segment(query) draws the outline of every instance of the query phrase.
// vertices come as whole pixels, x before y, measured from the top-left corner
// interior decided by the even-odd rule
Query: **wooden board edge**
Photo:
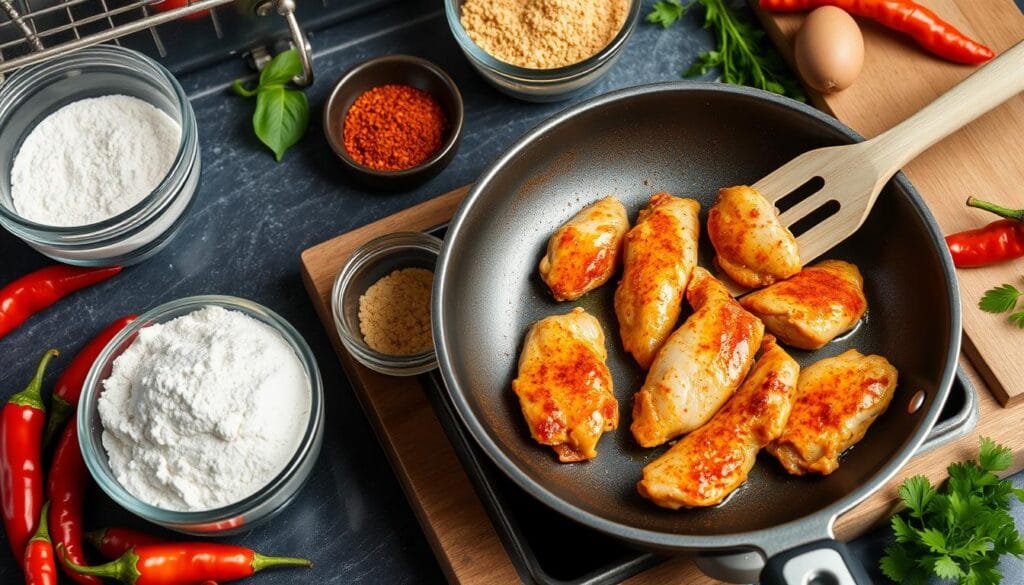
[[[969,359],[971,363],[985,382],[992,394],[1003,408],[1015,406],[1024,398],[1023,394],[1010,395],[995,373],[986,363],[978,348],[973,342],[971,336],[964,334],[962,349]]]
[[[409,385],[408,393],[418,392],[417,397],[432,414],[425,430],[448,447],[440,456],[456,463],[445,475],[456,485],[452,491],[468,495],[461,500],[460,514],[465,515],[467,522],[482,523],[485,532],[473,541],[474,555],[448,549],[452,546],[437,529],[434,520],[423,505],[416,485],[399,449],[389,437],[375,408],[356,387],[365,385],[365,378],[377,375],[354,360],[344,347],[335,328],[327,325],[333,323],[329,287],[323,295],[317,288],[317,278],[312,267],[313,258],[325,249],[330,249],[341,243],[360,242],[351,247],[357,247],[378,233],[393,231],[386,228],[395,223],[399,215],[403,221],[428,209],[434,213],[426,213],[424,223],[430,223],[438,214],[449,216],[454,203],[460,201],[468,190],[466,186],[338,236],[307,249],[300,254],[300,271],[304,287],[327,333],[344,372],[391,467],[441,569],[449,583],[463,583],[465,567],[458,566],[471,556],[478,555],[496,559],[498,564],[490,574],[501,579],[512,577],[519,579],[518,573],[477,493],[424,394],[425,390],[415,378],[397,378],[398,382]]]
[[[358,239],[365,234],[388,233],[399,230],[389,228],[393,226],[398,228],[411,229],[406,224],[408,219],[423,215],[424,210],[445,209],[450,205],[463,199],[471,186],[465,185],[439,196],[409,207],[403,210],[327,240],[303,250],[300,254],[300,260],[304,270],[308,272],[313,257],[337,247],[339,243]],[[433,226],[428,224],[424,229]],[[314,278],[319,275],[310,275]]]
[[[372,413],[372,406],[366,404],[360,392],[355,390],[356,383],[359,379],[358,373],[352,370],[357,365],[349,358],[336,332],[331,327],[327,333],[345,375],[353,387],[355,395],[379,444],[384,452],[395,476],[434,554],[438,558],[445,556],[444,547],[429,518],[420,507],[412,504],[416,500],[415,491],[406,474],[402,472],[401,457],[396,447],[387,437],[380,425],[380,419]],[[333,318],[328,299],[324,299],[317,289],[314,279],[306,262],[306,249],[302,254],[301,271],[303,283],[322,324],[332,322]],[[438,563],[449,582],[458,582],[457,576],[449,563]]]

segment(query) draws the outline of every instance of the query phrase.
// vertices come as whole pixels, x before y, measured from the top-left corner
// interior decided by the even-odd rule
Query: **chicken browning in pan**
[[[761,449],[781,434],[792,407],[800,367],[768,334],[765,338],[762,354],[751,373],[740,388],[707,424],[685,436],[663,455],[645,467],[637,487],[640,494],[660,506],[673,509],[713,506],[721,502],[745,481]]]
[[[836,337],[851,330],[864,314],[867,304],[863,289],[863,277],[856,266],[847,262],[835,260],[826,260],[805,269],[791,278],[750,294],[739,301],[743,306],[762,320],[768,330],[789,346],[810,350],[821,348]]]
[[[797,273],[802,268],[797,243],[793,235],[780,221],[774,207],[755,190],[745,185],[721,189],[716,204],[709,210],[707,227],[709,237],[716,251],[715,263],[736,283],[749,288],[759,288],[787,278]]]
[[[615,197],[609,196],[583,209],[553,233],[548,243],[546,255],[542,259],[539,266],[541,276],[557,301],[573,301],[606,283],[616,270],[624,236],[629,228],[628,216],[625,207]]]
[[[864,356],[856,350],[850,350],[838,356],[824,359],[802,370],[799,377],[797,396],[791,415],[781,436],[766,448],[778,459],[789,473],[797,475],[808,473],[830,474],[838,467],[840,454],[862,439],[870,425],[885,411],[893,396],[897,381],[897,371],[885,358],[875,355]]]
[[[677,436],[694,430],[706,423],[732,395],[747,374],[762,340],[764,329],[762,322],[742,308],[725,287],[705,269],[696,267],[687,291],[687,297],[695,312],[671,336],[659,352],[641,389],[634,398],[632,432],[638,443],[644,447],[657,446]]]
[[[671,333],[680,315],[682,299],[697,261],[700,204],[694,200],[675,197],[666,193],[656,193],[640,213],[636,225],[627,233],[624,246],[624,266],[622,278],[615,293],[614,306],[619,323],[620,335],[623,346],[644,369],[649,367],[659,349]]]
[[[613,395],[611,374],[605,362],[607,357],[604,334],[597,319],[579,307],[566,314],[551,316],[535,322],[527,334],[520,357],[518,376],[512,383],[513,390],[519,398],[522,411],[534,440],[553,448],[561,462],[577,462],[594,458],[597,454],[596,445],[603,432],[615,429],[618,424],[618,404]]]

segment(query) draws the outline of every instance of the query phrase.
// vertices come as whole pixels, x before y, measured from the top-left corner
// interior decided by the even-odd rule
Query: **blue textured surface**
[[[314,570],[270,573],[253,578],[252,583],[429,583],[443,581],[442,575],[338,363],[299,279],[299,254],[305,248],[472,181],[486,164],[526,130],[567,104],[534,105],[517,102],[494,91],[475,75],[450,36],[439,1],[418,0],[405,2],[313,36],[318,82],[308,91],[314,122],[302,143],[277,164],[255,139],[249,123],[253,104],[225,91],[232,78],[250,75],[239,59],[181,78],[197,113],[204,166],[200,191],[180,236],[162,253],[112,280],[61,302],[0,341],[0,398],[21,388],[42,351],[53,344],[63,350],[66,361],[100,328],[124,313],[145,311],[166,301],[190,295],[212,293],[237,295],[263,303],[289,320],[308,340],[318,358],[327,393],[327,423],[324,448],[312,479],[291,507],[270,523],[232,540],[269,554],[306,554],[315,562]],[[334,159],[318,124],[322,105],[333,80],[359,61],[384,53],[407,53],[425,57],[443,66],[460,85],[466,105],[465,136],[455,162],[438,177],[414,191],[396,195],[365,192],[347,178]],[[711,48],[712,39],[693,16],[668,31],[642,23],[613,71],[579,100],[620,87],[676,79],[698,52]],[[49,263],[5,232],[0,232],[0,283]],[[135,522],[95,490],[90,495],[89,527]],[[0,583],[17,583],[21,578],[5,543],[0,542]],[[872,566],[877,561],[877,540],[862,540],[856,547]],[[1023,583],[1021,564],[1014,564],[1009,583]],[[62,364],[58,363],[47,378],[51,384]]]

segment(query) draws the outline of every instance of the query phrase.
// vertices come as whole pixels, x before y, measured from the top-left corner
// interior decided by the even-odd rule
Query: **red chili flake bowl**
[[[464,113],[462,97],[453,80],[438,66],[422,58],[406,55],[388,55],[364,61],[347,72],[335,83],[324,109],[323,122],[324,132],[332,149],[349,175],[374,190],[408,190],[435,176],[443,170],[454,157],[462,134]],[[344,122],[349,109],[357,98],[373,88],[390,84],[410,86],[428,92],[445,111],[446,125],[440,147],[422,163],[403,170],[379,170],[359,164],[346,149],[344,138]]]

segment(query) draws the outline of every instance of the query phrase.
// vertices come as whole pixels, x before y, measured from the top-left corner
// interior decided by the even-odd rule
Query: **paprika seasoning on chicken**
[[[423,90],[405,85],[389,84],[373,88],[365,92],[354,101],[345,116],[343,130],[344,148],[356,163],[372,169],[388,171],[405,170],[422,164],[441,148],[447,126],[447,120],[444,110],[431,94]]]

